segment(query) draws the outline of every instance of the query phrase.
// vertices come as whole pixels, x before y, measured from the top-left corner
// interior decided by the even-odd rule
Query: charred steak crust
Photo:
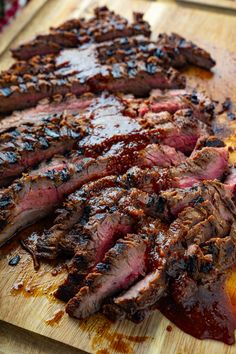
[[[0,112],[3,113],[36,105],[38,101],[46,97],[51,97],[56,94],[63,94],[72,93],[79,96],[86,92],[95,92],[106,90],[115,93],[119,92],[132,93],[137,96],[147,95],[154,88],[185,88],[185,79],[174,67],[182,67],[189,63],[210,69],[215,63],[208,53],[191,42],[175,34],[167,35],[161,34],[156,42],[149,41],[150,30],[149,25],[143,20],[142,16],[135,16],[135,24],[129,24],[125,19],[107,9],[101,8],[95,12],[95,18],[87,21],[83,19],[70,21],[56,29],[52,29],[49,35],[38,36],[32,43],[25,44],[13,51],[15,56],[24,59],[15,63],[9,70],[2,73],[0,79]],[[194,95],[191,100],[194,102]]]

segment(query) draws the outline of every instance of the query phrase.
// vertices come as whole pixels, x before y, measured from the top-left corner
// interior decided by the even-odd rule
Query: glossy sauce
[[[193,298],[188,298],[187,300],[177,301],[170,297],[166,297],[161,300],[158,305],[158,308],[162,313],[165,316],[182,330],[187,333],[199,339],[212,339],[221,341],[227,344],[231,344],[235,343],[234,332],[236,328],[236,318],[228,295],[221,283],[217,283],[208,288],[201,286],[198,287],[197,294],[195,294]]]

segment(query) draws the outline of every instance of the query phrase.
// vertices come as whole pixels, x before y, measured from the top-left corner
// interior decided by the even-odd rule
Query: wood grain
[[[218,9],[223,9],[236,11],[236,2],[233,0],[177,0],[178,2],[182,2],[182,3],[199,5],[204,6],[211,6]]]
[[[96,315],[84,321],[78,321],[70,318],[63,312],[64,304],[54,299],[53,292],[66,275],[64,271],[53,278],[51,274],[52,266],[43,264],[39,272],[34,271],[30,256],[15,243],[8,252],[0,251],[0,320],[54,340],[92,353],[102,354],[121,353],[166,354],[217,353],[232,354],[236,352],[236,346],[229,346],[213,341],[207,340],[203,341],[197,340],[184,333],[172,324],[172,332],[167,332],[166,327],[171,323],[158,312],[154,313],[140,325],[135,325],[127,321],[116,324],[111,323],[100,315]],[[229,54],[229,50],[236,51],[236,38],[235,33],[236,21],[234,17],[219,13],[212,13],[180,7],[174,3],[134,1],[121,0],[116,2],[111,0],[104,1],[82,0],[51,0],[38,13],[15,40],[12,44],[14,46],[40,32],[45,31],[52,25],[56,25],[69,18],[81,15],[90,15],[94,6],[106,4],[113,9],[130,18],[133,10],[145,11],[145,17],[151,24],[155,34],[164,31],[170,32],[175,31],[202,44],[212,52],[218,62],[213,75],[201,70],[188,70],[188,85],[207,89],[213,96],[222,99],[226,96],[231,96],[236,100],[236,71],[236,54]],[[0,58],[0,69],[5,69],[13,62],[7,50]],[[20,254],[21,258],[19,265],[14,268],[8,266],[8,260],[16,254]],[[8,354],[6,341],[1,340],[8,327],[4,327],[0,334],[0,351]],[[61,316],[55,324],[53,317],[61,312]],[[236,137],[233,133],[229,141],[236,141]],[[231,278],[231,287],[234,291],[234,278]],[[234,123],[224,121],[230,128]],[[17,290],[17,284],[23,285]],[[52,352],[59,352],[59,348]]]

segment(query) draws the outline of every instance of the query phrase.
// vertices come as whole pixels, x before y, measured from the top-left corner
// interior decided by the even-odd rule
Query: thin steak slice
[[[42,161],[50,159],[56,154],[63,154],[69,151],[74,147],[76,142],[86,133],[86,126],[75,121],[73,116],[63,114],[62,112],[58,114],[47,115],[37,124],[32,126],[32,123],[27,123],[24,125],[20,125],[16,128],[12,128],[0,135],[0,140],[1,144],[0,151],[0,159],[1,163],[0,168],[0,185],[2,186],[10,183],[12,179],[18,176],[29,168],[35,166]]]
[[[102,42],[120,37],[128,37],[139,34],[148,37],[150,36],[150,27],[148,23],[143,20],[142,14],[134,13],[134,22],[130,24],[126,19],[110,10],[105,6],[94,9],[95,15],[93,18],[86,20],[84,18],[68,20],[57,28],[51,28],[49,34],[37,36],[35,39],[12,50],[13,56],[18,59],[22,60],[26,60],[36,55],[43,55],[51,53],[58,53],[62,48],[71,47],[79,47],[86,43],[97,42]]]
[[[204,147],[202,150],[196,151],[190,157],[186,159],[184,163],[176,167],[161,170],[154,167],[151,169],[141,169],[137,167],[134,167],[128,170],[127,173],[122,176],[118,177],[119,183],[122,183],[125,188],[137,188],[152,193],[158,193],[162,190],[166,190],[170,188],[185,188],[206,180],[222,179],[228,170],[228,152],[227,148],[220,148]]]
[[[160,217],[165,220],[168,221],[172,219],[178,215],[186,206],[193,206],[206,200],[210,200],[213,204],[219,200],[223,201],[221,209],[223,218],[227,220],[227,209],[233,212],[234,208],[234,204],[232,201],[232,192],[223,184],[219,182],[215,181],[204,181],[197,185],[190,187],[182,189],[176,188],[170,189],[166,191],[161,192],[158,198],[157,205],[157,212]],[[226,209],[224,213],[225,207]]]
[[[211,57],[208,52],[199,47],[192,42],[187,40],[179,35],[175,33],[168,35],[164,33],[160,33],[157,40],[158,45],[162,46],[164,54],[166,54],[173,58],[175,62],[176,55],[175,53],[176,51],[182,56],[183,60],[191,64],[207,69],[211,69],[215,65],[215,61]],[[176,64],[172,63],[172,66],[178,66],[179,64],[177,61]]]
[[[6,117],[0,121],[0,134],[8,132],[18,128],[22,126],[37,126],[42,124],[42,122],[47,122],[48,119],[53,117],[58,117],[64,113],[69,115],[73,115],[78,114],[82,112],[89,106],[90,106],[95,97],[93,94],[89,93],[77,98],[73,94],[68,94],[63,97],[62,95],[56,95],[49,99],[44,99],[38,103],[38,105],[34,108],[26,109],[22,111],[16,111],[11,115]]]
[[[93,271],[86,277],[87,285],[81,288],[77,295],[69,301],[66,307],[67,314],[77,318],[84,318],[98,311],[100,308],[104,299],[122,290],[127,288],[138,279],[141,275],[145,274],[146,268],[146,240],[138,235],[128,235],[125,239],[117,242],[115,246],[106,253],[103,262],[97,264]]]

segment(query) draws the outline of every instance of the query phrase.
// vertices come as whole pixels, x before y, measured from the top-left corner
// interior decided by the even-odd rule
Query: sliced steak
[[[104,211],[110,206],[114,205],[123,194],[127,196],[127,191],[123,189],[123,184],[118,181],[116,176],[111,176],[99,180],[85,186],[79,191],[69,196],[65,204],[65,208],[60,211],[60,215],[54,222],[54,226],[38,239],[38,256],[46,258],[55,258],[60,250],[59,241],[64,238],[68,231],[79,219],[85,207],[85,214],[89,208],[89,214],[93,213],[93,210]],[[177,164],[185,159],[184,155],[178,153],[172,148],[162,145],[157,145],[153,144],[148,146],[139,152],[135,150],[135,155],[127,154],[127,149],[121,150],[117,156],[113,150],[111,155],[106,152],[104,159],[107,159],[107,174],[125,171],[131,165],[136,162],[139,166],[146,167],[158,166],[162,167],[171,166]],[[31,172],[35,175],[41,173],[42,167],[41,169]],[[129,160],[127,162],[127,156]]]
[[[138,279],[141,275],[145,273],[146,267],[145,261],[146,257],[146,240],[138,235],[129,235],[123,240],[118,241],[114,247],[107,252],[102,263],[98,263],[92,272],[86,278],[87,285],[81,288],[77,295],[69,301],[66,307],[67,314],[77,318],[84,318],[98,311],[101,306],[104,299],[128,287]]]
[[[182,164],[177,167],[161,170],[154,167],[151,169],[141,169],[137,167],[134,167],[128,170],[127,173],[119,177],[119,182],[123,184],[127,188],[132,188],[134,187],[152,193],[158,193],[162,190],[166,190],[173,187],[186,188],[187,186],[191,186],[204,180],[221,179],[228,170],[228,152],[226,148],[212,148],[206,147],[201,150],[197,151]]]
[[[204,181],[199,184],[192,187],[184,188],[180,188],[170,189],[166,191],[160,193],[157,204],[157,212],[160,217],[165,220],[170,220],[177,216],[186,206],[194,206],[206,200],[210,200],[213,204],[218,203],[220,206],[222,218],[228,220],[228,209],[232,214],[234,211],[234,204],[232,201],[232,193],[226,188],[224,184],[214,181]],[[224,202],[219,204],[219,201]]]
[[[124,156],[127,155],[127,169],[132,161],[138,158],[141,166],[149,166],[155,160],[156,165],[175,165],[184,159],[183,155],[166,146],[160,147],[150,146],[143,156],[139,158],[139,150],[144,148],[148,144],[154,142],[165,143],[184,152],[191,152],[200,134],[205,132],[205,125],[199,122],[187,111],[177,111],[173,116],[169,113],[150,113],[142,117],[132,117],[125,115],[124,111],[126,102],[117,97],[104,95],[98,98],[86,97],[79,99],[71,97],[61,101],[58,105],[55,101],[50,107],[49,113],[46,113],[49,104],[40,104],[34,109],[30,109],[14,115],[4,120],[6,129],[0,135],[1,146],[0,155],[2,162],[0,169],[0,181],[2,185],[10,183],[10,179],[19,176],[22,172],[44,160],[50,158],[57,153],[63,153],[78,146],[81,156],[94,158],[103,153],[104,156],[116,156],[116,165],[120,161],[125,165]],[[35,120],[32,124],[31,118]],[[163,164],[165,157],[167,161]],[[67,110],[60,112],[67,107]],[[79,145],[75,145],[79,140]]]
[[[96,159],[92,158],[81,158],[81,156],[76,154],[72,154],[69,159],[61,158],[51,161],[48,166],[44,166],[18,180],[6,189],[1,191],[0,203],[2,202],[2,220],[1,243],[5,241],[9,238],[17,231],[36,221],[36,214],[39,220],[59,204],[60,204],[65,196],[74,191],[85,183],[98,178],[116,173],[124,172],[135,160],[131,160],[127,162],[127,153],[124,149],[123,159],[125,164],[118,163],[116,166],[117,156],[101,156]],[[24,215],[24,222],[22,222],[22,215]],[[156,163],[162,163],[161,159]],[[39,197],[43,194],[43,198]]]
[[[114,202],[106,204],[106,212],[101,213],[101,211],[89,218],[88,223],[84,222],[84,218],[69,231],[60,241],[59,247],[63,249],[63,254],[70,252],[75,254],[69,268],[69,274],[67,280],[61,285],[55,295],[62,300],[67,301],[76,294],[83,283],[83,279],[96,264],[102,260],[105,253],[115,242],[119,236],[124,236],[129,232],[135,232],[138,226],[138,221],[147,215],[151,214],[152,205],[150,201],[153,197],[144,192],[135,189],[128,191],[117,188],[107,189],[107,193],[97,196],[90,201],[91,205],[96,204],[101,205],[103,200],[109,195]],[[94,215],[94,210],[90,213]]]
[[[17,231],[35,222],[46,215],[62,202],[64,197],[78,188],[84,183],[102,176],[107,175],[107,160],[102,158],[97,160],[91,159],[82,159],[77,164],[75,160],[73,163],[68,162],[60,164],[57,168],[54,166],[41,174],[35,175],[28,175],[24,176],[5,189],[0,192],[1,218],[1,225],[0,242],[2,243],[8,240]]]
[[[74,95],[70,94],[65,95],[64,97],[60,95],[56,95],[49,99],[45,99],[39,102],[35,108],[27,109],[20,111],[16,111],[11,115],[5,118],[0,121],[0,134],[9,132],[22,126],[22,125],[31,127],[41,125],[43,121],[45,123],[53,117],[58,119],[65,111],[67,115],[74,115],[84,111],[92,102],[96,98],[90,93],[81,96],[78,100]]]
[[[75,295],[83,285],[84,279],[92,268],[103,259],[106,252],[114,245],[118,238],[132,231],[132,226],[134,222],[130,217],[117,211],[115,211],[111,214],[107,213],[103,214],[97,214],[89,220],[89,222],[83,227],[79,224],[73,226],[68,235],[61,243],[62,248],[68,249],[68,245],[73,248],[71,238],[74,242],[74,248],[75,254],[70,265],[68,278],[58,289],[55,294],[56,297],[64,301],[67,301]]]
[[[130,68],[129,63],[125,62],[110,64],[101,64],[95,44],[83,49],[64,49],[56,56],[50,55],[43,57],[36,57],[25,63],[20,62],[8,72],[3,72],[0,78],[0,113],[8,112],[16,109],[20,109],[35,106],[40,99],[47,97],[51,97],[56,94],[61,94],[72,93],[76,95],[81,95],[86,92],[95,92],[106,90],[113,92],[117,92],[132,93],[138,96],[146,95],[152,88],[181,88],[185,86],[185,79],[175,70],[171,68],[166,69],[158,65],[158,59],[153,57],[144,58],[143,60],[135,59],[135,67]]]
[[[131,24],[124,18],[110,10],[104,6],[95,9],[95,16],[88,20],[82,18],[78,19],[74,19],[67,21],[58,27],[50,29],[50,33],[46,35],[38,35],[35,39],[12,50],[13,56],[18,59],[22,60],[26,60],[36,55],[43,55],[51,53],[58,53],[62,48],[71,47],[76,47],[81,46],[86,43],[97,42],[102,42],[120,37],[128,37],[139,34],[148,37],[150,36],[150,27],[148,23],[143,20],[142,14],[138,14],[134,13],[134,22]]]
[[[167,289],[167,281],[166,276],[176,279],[183,272],[187,272],[194,280],[199,278],[202,282],[217,276],[215,269],[220,272],[235,264],[235,244],[234,227],[236,214],[231,201],[216,198],[217,190],[216,188],[214,194],[214,206],[209,200],[201,201],[193,207],[188,207],[181,212],[178,217],[170,226],[168,231],[156,229],[156,245],[149,255],[152,263],[151,266],[154,270],[123,294],[114,300],[116,304],[123,308],[129,315],[129,317],[138,311],[148,308],[157,302]],[[226,237],[230,232],[232,226],[232,237]],[[231,209],[227,208],[231,202]]]
[[[188,41],[179,35],[175,33],[168,35],[164,33],[158,35],[157,44],[163,48],[163,52],[168,56],[173,59],[172,66],[181,66],[187,62],[191,64],[199,66],[205,69],[211,69],[215,65],[215,61],[211,57],[208,52],[200,48],[190,41]],[[176,52],[180,55],[176,55],[175,53]]]

